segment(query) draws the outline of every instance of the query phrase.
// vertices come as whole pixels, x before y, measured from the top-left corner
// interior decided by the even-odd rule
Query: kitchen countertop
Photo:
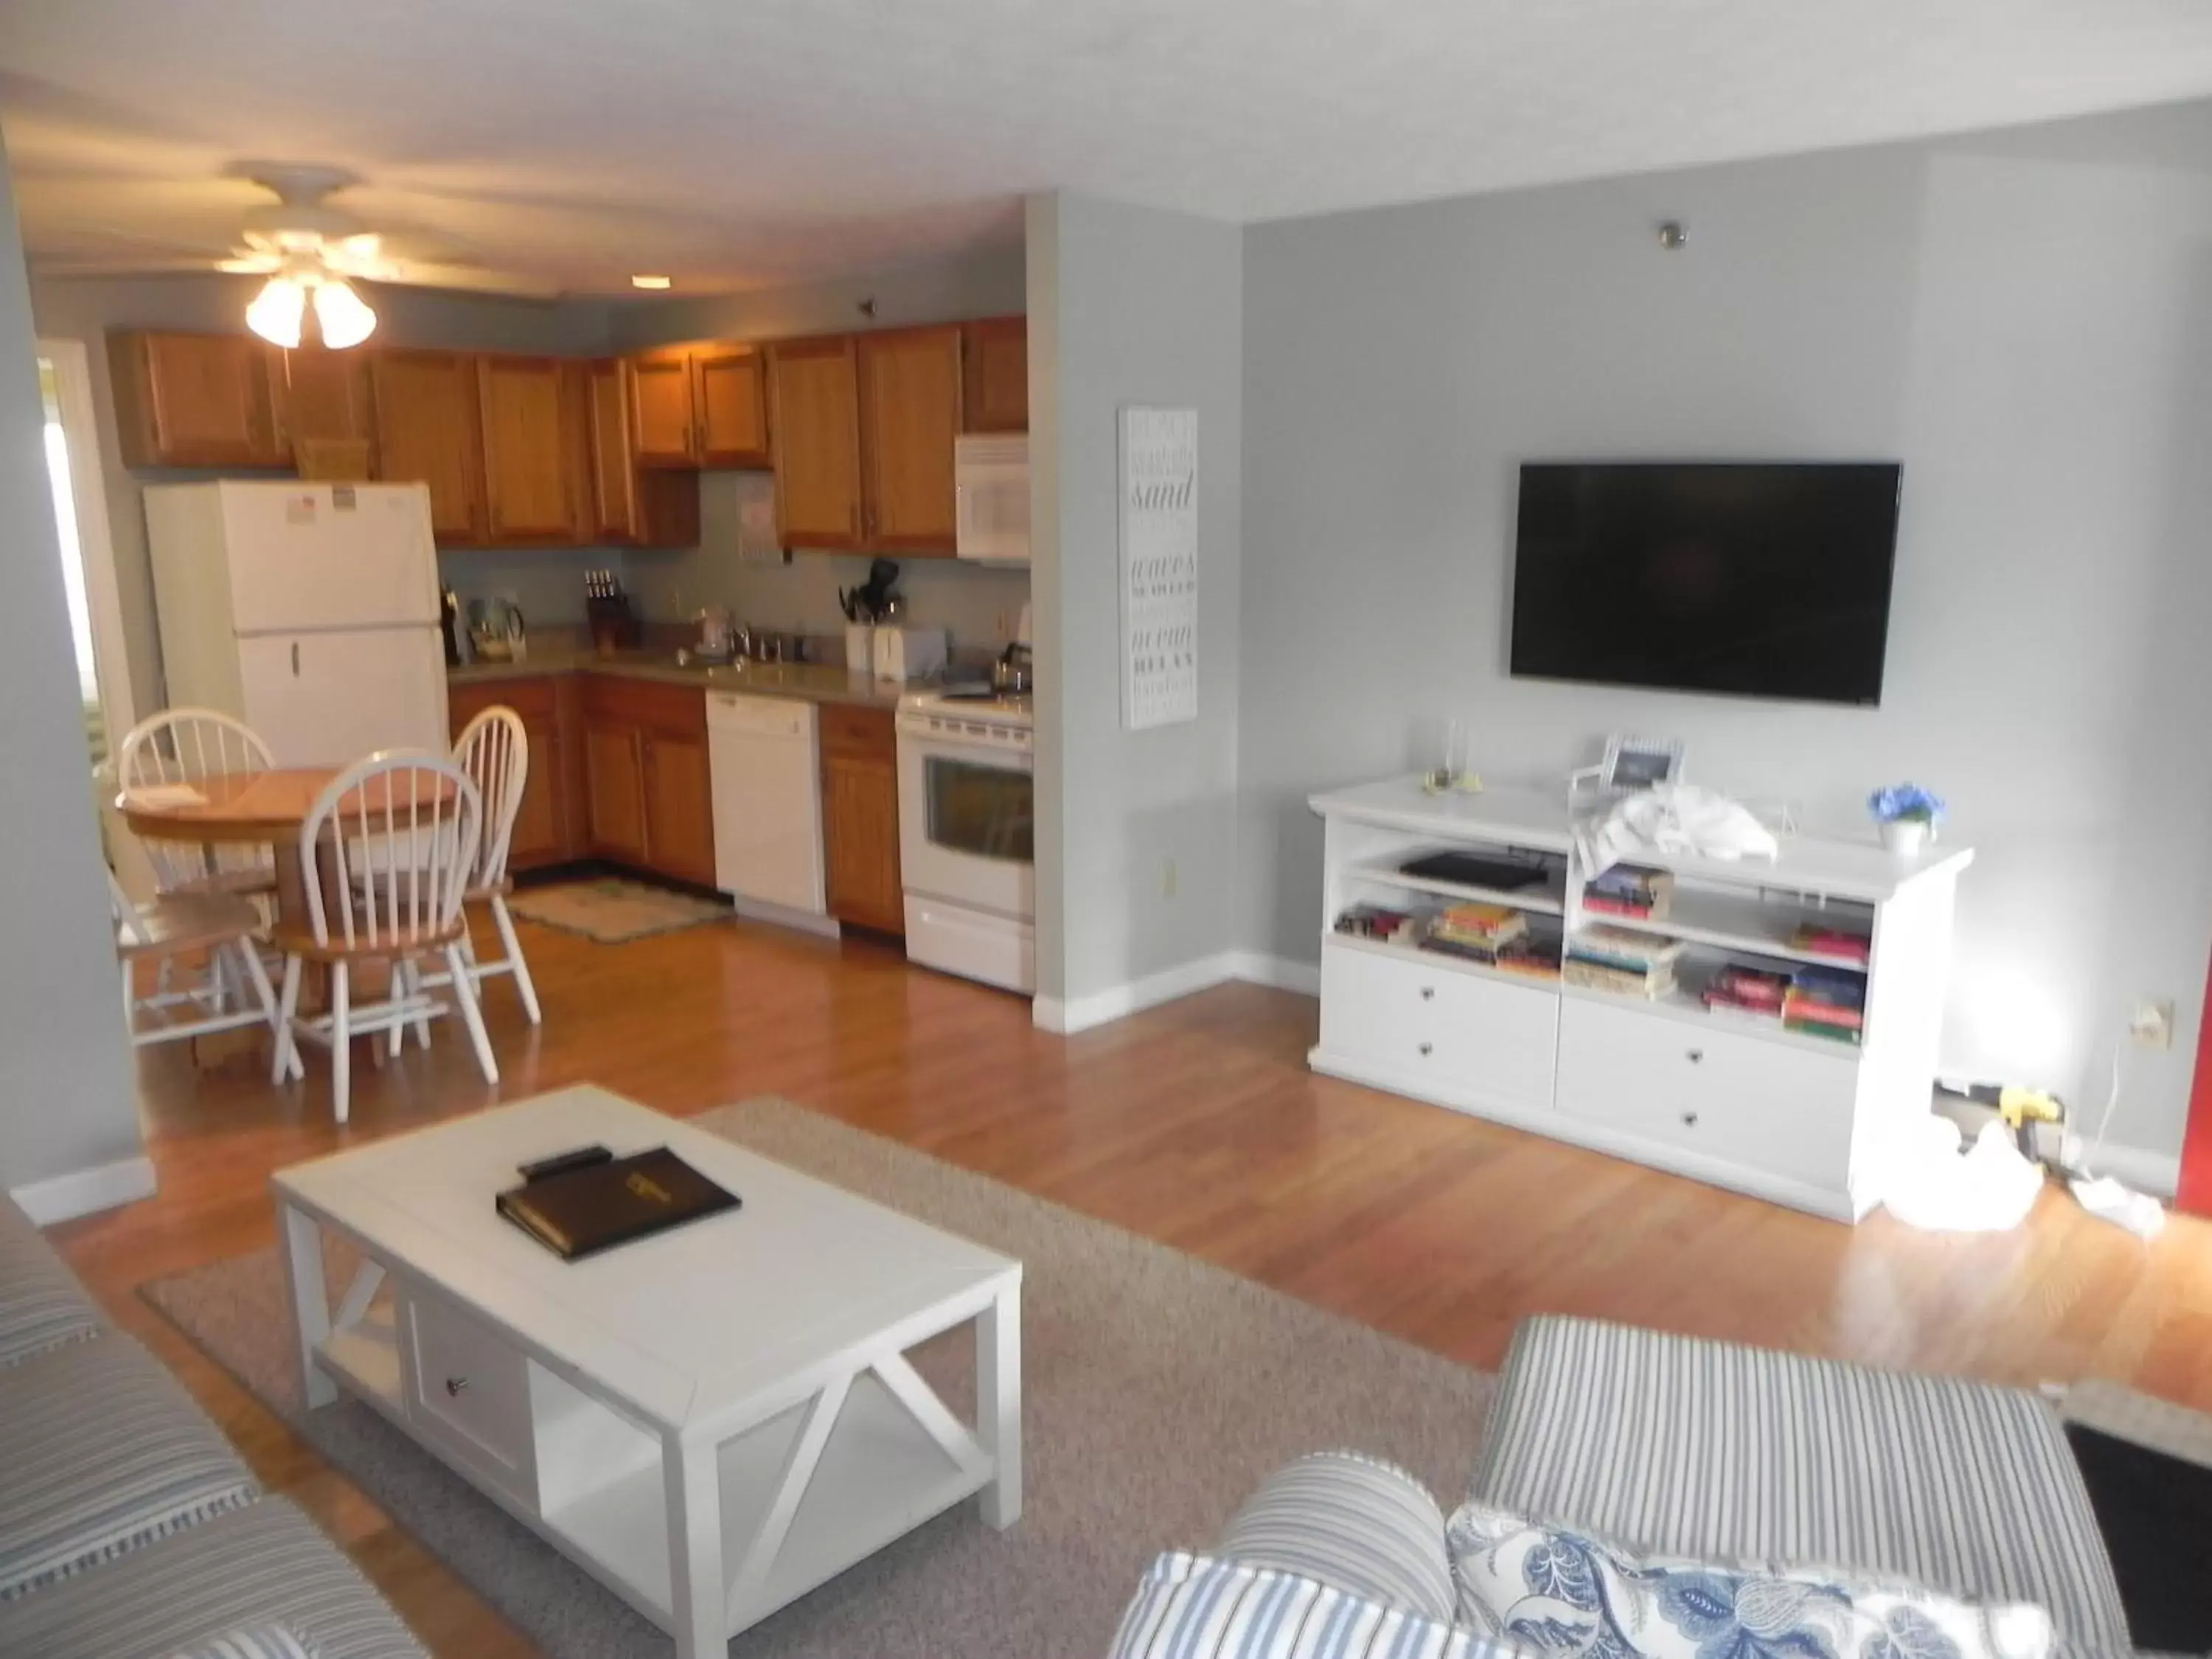
[[[854,706],[894,708],[906,687],[829,665],[747,662],[728,665],[678,665],[673,652],[641,650],[604,656],[590,650],[555,649],[536,650],[520,662],[480,662],[447,668],[448,683],[458,686],[582,672],[677,685]]]

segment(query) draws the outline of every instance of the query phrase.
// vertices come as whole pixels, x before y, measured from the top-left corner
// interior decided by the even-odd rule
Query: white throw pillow
[[[1470,1502],[1451,1516],[1447,1529],[1461,1626],[1543,1655],[1571,1654],[1591,1659],[2048,1659],[2054,1644],[2051,1620],[2042,1608],[2028,1604],[1978,1607],[1899,1581],[1872,1579],[1826,1567],[1643,1557],[1608,1539]]]

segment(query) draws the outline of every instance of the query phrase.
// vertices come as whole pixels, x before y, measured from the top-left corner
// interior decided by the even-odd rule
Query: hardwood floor
[[[1225,987],[1069,1040],[1035,1032],[1025,1001],[915,969],[886,945],[829,943],[746,925],[716,926],[611,949],[523,924],[547,1023],[532,1032],[504,983],[491,987],[488,1012],[504,1081],[487,1091],[454,1030],[382,1073],[356,1055],[351,1124],[331,1124],[326,1067],[300,1090],[271,1091],[254,1055],[198,1073],[181,1050],[154,1051],[143,1063],[143,1110],[161,1188],[155,1200],[55,1230],[68,1255],[117,1318],[172,1363],[272,1488],[290,1494],[347,1546],[436,1653],[487,1656],[530,1652],[530,1645],[137,1297],[145,1282],[273,1243],[264,1176],[284,1164],[562,1085],[589,1079],[678,1115],[771,1091],[1194,1254],[1472,1365],[1495,1367],[1516,1320],[1536,1310],[1578,1312],[1812,1352],[2023,1383],[2100,1375],[2212,1410],[2212,1224],[2179,1219],[2148,1247],[2047,1192],[2028,1226],[1998,1237],[1917,1235],[1881,1216],[1853,1230],[1307,1073],[1316,1006],[1307,999],[1250,987]]]

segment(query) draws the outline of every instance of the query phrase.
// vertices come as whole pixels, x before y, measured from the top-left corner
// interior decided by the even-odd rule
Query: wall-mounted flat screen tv
[[[1902,471],[1898,463],[1527,463],[1520,470],[1510,666],[1515,676],[1759,697],[1876,706],[1881,693]]]

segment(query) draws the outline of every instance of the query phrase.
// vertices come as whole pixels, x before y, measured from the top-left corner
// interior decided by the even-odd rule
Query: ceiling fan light
[[[315,291],[314,304],[323,343],[327,349],[340,349],[356,345],[368,337],[376,327],[376,313],[343,280],[330,279],[319,283]]]
[[[286,349],[296,348],[300,343],[306,298],[302,286],[289,275],[282,273],[270,277],[246,310],[246,325],[257,335],[272,343]]]

